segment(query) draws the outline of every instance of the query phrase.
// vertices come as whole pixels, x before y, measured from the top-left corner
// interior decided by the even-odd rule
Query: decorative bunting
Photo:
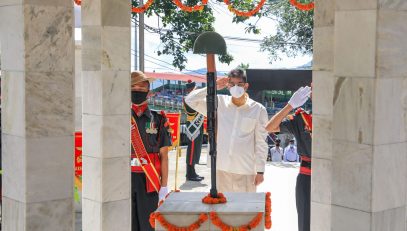
[[[230,11],[236,15],[242,17],[250,17],[254,15],[260,11],[260,10],[264,5],[266,1],[267,0],[261,0],[255,8],[251,10],[246,12],[242,11],[240,11],[234,8],[230,2],[230,0],[224,0],[224,2],[228,7],[229,11]]]
[[[205,8],[204,7],[208,2],[208,0],[202,0],[200,5],[191,6],[187,6],[182,3],[181,0],[173,0],[174,4],[180,8],[182,10],[188,12],[201,11]]]
[[[308,3],[303,3],[299,2],[296,0],[290,0],[290,4],[300,10],[304,11],[308,11],[314,9],[315,5],[313,1],[312,1]]]

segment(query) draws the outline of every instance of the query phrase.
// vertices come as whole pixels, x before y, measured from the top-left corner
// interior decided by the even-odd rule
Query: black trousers
[[[151,226],[149,222],[149,218],[150,214],[156,210],[158,206],[159,197],[157,192],[147,193],[146,190],[146,177],[144,173],[131,173],[131,187],[132,207],[131,209],[132,213],[132,231],[146,231],[155,230]]]
[[[302,174],[297,175],[296,192],[296,203],[298,218],[298,230],[301,231],[310,231],[310,205],[311,183],[311,176],[306,175]]]

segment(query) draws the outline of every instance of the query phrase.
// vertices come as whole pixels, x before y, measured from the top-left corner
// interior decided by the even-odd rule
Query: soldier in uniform
[[[297,141],[297,147],[298,153],[301,157],[301,165],[299,174],[297,178],[296,189],[296,203],[298,218],[298,231],[310,231],[310,217],[311,171],[311,155],[312,115],[300,108],[311,96],[311,88],[307,86],[301,88],[293,94],[287,105],[280,111],[276,115],[271,118],[266,127],[269,132],[273,132],[288,133],[293,135]],[[294,115],[289,115],[293,109],[298,108]]]
[[[149,223],[149,215],[156,210],[158,206],[158,202],[164,198],[168,192],[167,184],[168,178],[168,149],[171,144],[171,137],[168,131],[169,127],[165,114],[162,112],[153,111],[148,108],[147,99],[150,83],[152,80],[139,71],[131,73],[131,99],[132,103],[131,110],[131,172],[132,212],[132,231],[143,231],[154,230]]]
[[[186,159],[186,179],[192,181],[201,181],[205,178],[198,175],[195,170],[195,164],[199,164],[203,139],[203,128],[204,116],[191,108],[184,101],[184,109],[187,115],[186,133],[188,140],[188,145]],[[193,89],[194,91],[196,83],[189,80],[186,86],[186,91],[188,95]]]

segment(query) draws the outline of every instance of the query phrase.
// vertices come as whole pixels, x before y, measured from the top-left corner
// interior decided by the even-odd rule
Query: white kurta
[[[238,107],[231,102],[231,96],[223,95],[218,95],[218,118],[217,141],[217,169],[230,173],[246,175],[254,175],[258,172],[264,172],[266,162],[268,147],[266,142],[267,132],[265,128],[268,118],[265,107],[249,98],[245,105]],[[203,115],[207,114],[206,96],[207,88],[192,91],[184,100],[189,106]]]

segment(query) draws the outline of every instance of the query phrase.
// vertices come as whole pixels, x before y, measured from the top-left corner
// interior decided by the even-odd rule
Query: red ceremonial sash
[[[160,160],[157,154],[149,154],[146,150],[141,137],[139,131],[137,124],[133,116],[131,122],[132,127],[131,132],[131,143],[133,148],[135,152],[135,155],[132,155],[132,158],[137,158],[140,164],[141,169],[142,169],[146,176],[146,180],[147,192],[155,192],[153,191],[159,192],[161,186],[160,183],[160,179],[161,177],[159,172],[160,170]],[[153,159],[153,162],[150,160]]]

